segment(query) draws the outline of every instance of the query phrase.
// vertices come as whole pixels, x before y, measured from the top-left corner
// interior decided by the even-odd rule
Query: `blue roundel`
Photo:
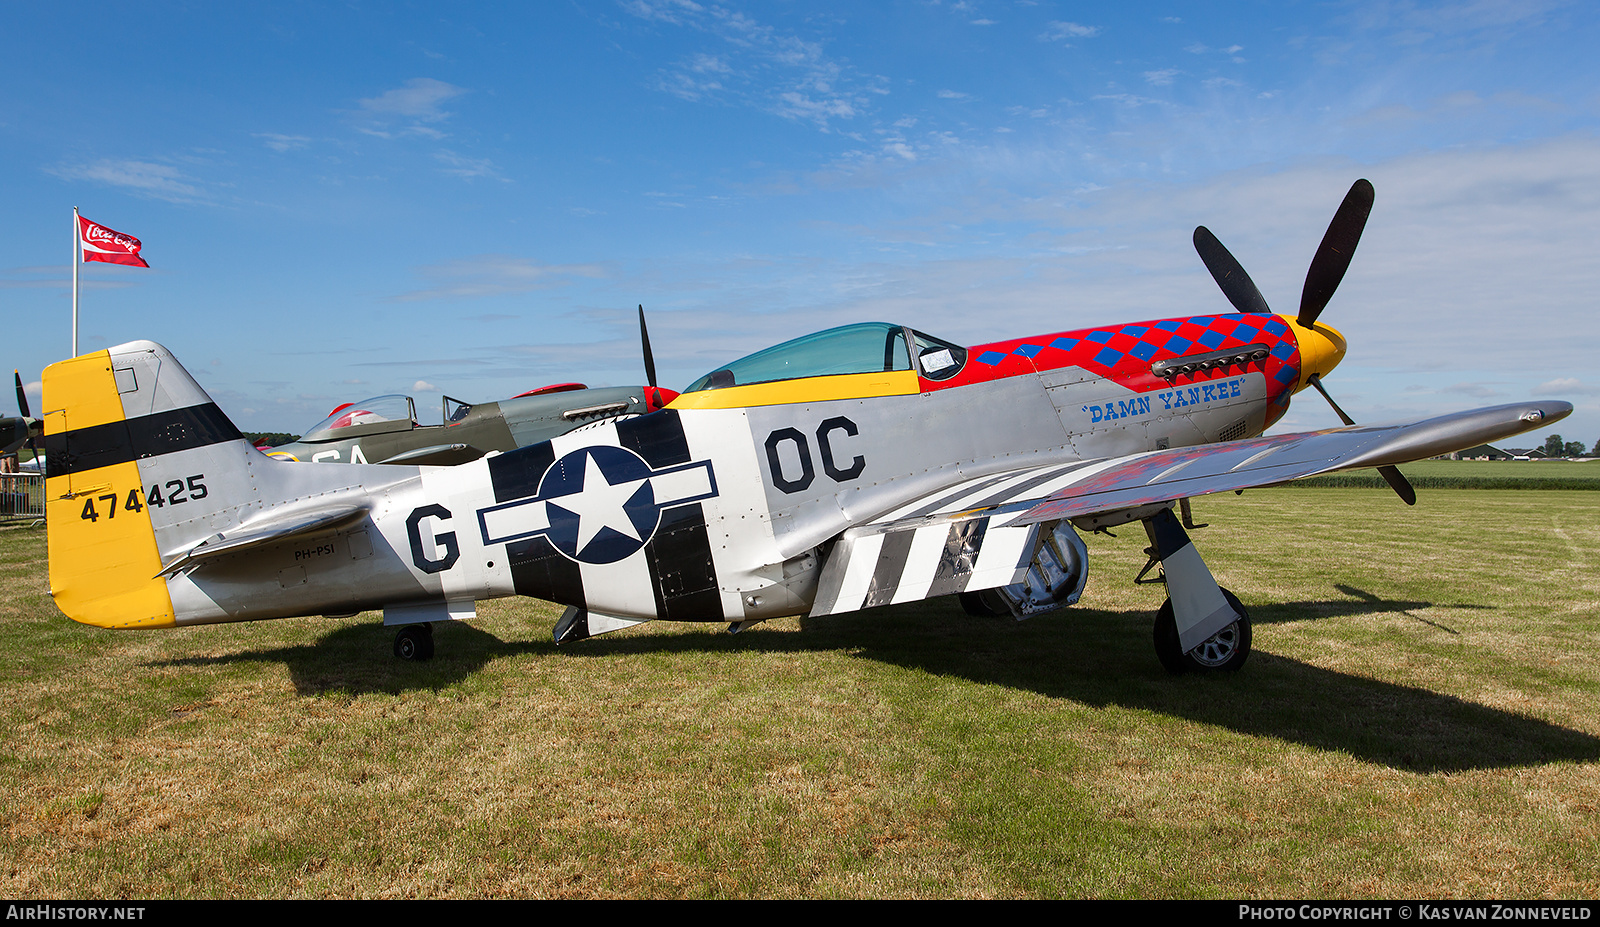
[[[579,561],[594,564],[614,563],[633,555],[651,539],[659,522],[660,512],[651,483],[652,469],[643,459],[627,449],[609,446],[593,446],[570,452],[552,464],[541,480],[539,496],[544,499],[549,525],[547,535],[552,544],[565,555]]]

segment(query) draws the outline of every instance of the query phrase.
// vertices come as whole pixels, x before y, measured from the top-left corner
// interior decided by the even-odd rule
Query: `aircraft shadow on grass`
[[[1148,710],[1244,733],[1349,754],[1364,761],[1424,774],[1600,760],[1600,738],[1581,731],[1452,696],[1332,670],[1259,650],[1259,660],[1238,674],[1169,676],[1149,654],[1150,622],[1143,612],[1073,608],[1023,622],[968,617],[950,600],[878,608],[862,614],[802,620],[803,633],[651,634],[598,638],[558,648],[547,639],[505,640],[465,622],[439,626],[440,656],[424,664],[386,660],[390,631],[378,623],[345,624],[315,643],[215,657],[173,660],[175,666],[255,661],[285,664],[300,695],[317,695],[338,691],[358,694],[442,689],[469,677],[492,660],[519,656],[596,661],[595,672],[606,672],[603,661],[648,654],[704,654],[753,650],[765,653],[847,651],[856,657],[986,684],[1010,686],[1099,707]],[[1371,602],[1309,602],[1321,616],[1406,611],[1432,604],[1371,598]],[[1346,595],[1367,595],[1339,586]]]
[[[1421,615],[1413,614],[1417,610],[1442,607],[1454,610],[1492,610],[1493,606],[1474,603],[1442,603],[1418,600],[1384,599],[1370,592],[1343,584],[1335,584],[1334,588],[1349,598],[1277,602],[1251,608],[1252,624],[1259,625],[1310,619],[1317,620],[1340,617],[1389,613],[1396,613],[1452,634],[1460,634],[1457,630]]]

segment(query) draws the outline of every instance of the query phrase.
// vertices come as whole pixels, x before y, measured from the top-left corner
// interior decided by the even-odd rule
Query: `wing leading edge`
[[[1337,471],[1395,465],[1498,440],[1559,420],[1573,411],[1570,402],[1549,401],[1512,404],[1446,415],[1418,422],[1355,426],[1142,453],[1119,458],[1026,468],[954,484],[902,505],[875,522],[851,528],[842,535],[826,561],[812,616],[1012,584],[1025,575],[1041,534],[1033,525],[1149,506],[1188,497],[1271,485]]]
[[[1511,404],[1451,414],[1417,422],[1345,427],[1153,452],[1119,459],[1084,480],[1065,486],[1023,512],[1014,523],[1028,524],[1069,518],[1206,494],[1265,486],[1337,471],[1395,465],[1499,440],[1561,419],[1572,412],[1572,404],[1560,400]]]

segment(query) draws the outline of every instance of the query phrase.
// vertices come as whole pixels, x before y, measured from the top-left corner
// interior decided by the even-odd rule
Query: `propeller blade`
[[[1320,377],[1313,375],[1308,380],[1309,384],[1315,387],[1333,409],[1345,425],[1352,426],[1356,424],[1337,404],[1320,382]]]
[[[1200,226],[1195,229],[1193,240],[1197,252],[1229,301],[1240,313],[1270,314],[1271,310],[1257,287],[1238,261],[1206,227]]]
[[[1372,184],[1363,178],[1354,183],[1336,213],[1310,265],[1303,290],[1301,305],[1297,320],[1301,326],[1310,328],[1320,315],[1345,275],[1373,205],[1375,193]]]
[[[1416,492],[1405,476],[1394,466],[1377,467],[1378,472],[1388,484],[1407,505],[1416,505]],[[1348,426],[1356,424],[1338,405],[1320,382],[1320,377],[1313,375],[1308,381],[1325,399],[1344,423]]]
[[[32,418],[30,412],[25,391],[20,376],[20,371],[14,369],[15,387],[20,416],[26,431],[26,437],[25,444],[37,460],[38,452],[37,438],[42,432],[42,423]]]
[[[648,385],[653,388],[657,386],[657,377],[642,305],[641,303],[638,308],[638,313],[645,370]]]
[[[1415,505],[1417,496],[1414,489],[1404,475],[1394,466],[1377,467],[1378,472],[1388,484],[1407,505]]]

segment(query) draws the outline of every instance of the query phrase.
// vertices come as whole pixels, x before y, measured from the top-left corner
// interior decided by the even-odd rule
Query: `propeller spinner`
[[[1337,365],[1344,355],[1348,344],[1340,332],[1317,321],[1347,272],[1373,205],[1375,192],[1371,182],[1361,178],[1353,184],[1334,216],[1308,268],[1299,311],[1294,321],[1301,355],[1303,384],[1313,386],[1327,401],[1346,426],[1356,424],[1336,403],[1320,381]],[[1200,226],[1194,232],[1195,249],[1231,304],[1241,313],[1271,313],[1262,294],[1238,261],[1207,228]],[[1415,504],[1416,494],[1409,482],[1394,466],[1378,467],[1378,472],[1408,506]]]

